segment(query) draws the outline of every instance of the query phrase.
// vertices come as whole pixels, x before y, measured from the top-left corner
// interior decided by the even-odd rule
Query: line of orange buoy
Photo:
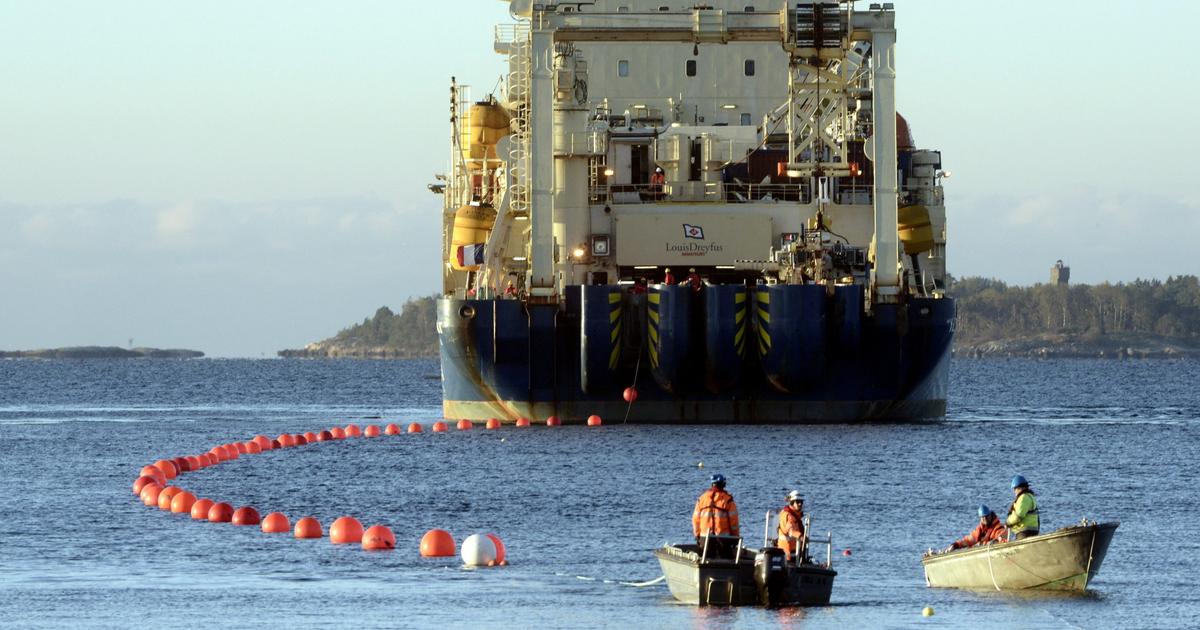
[[[243,455],[256,455],[279,449],[299,447],[315,443],[361,437],[369,438],[402,435],[399,424],[389,423],[383,428],[373,424],[364,429],[354,424],[312,432],[279,435],[276,439],[259,434],[249,440],[218,445],[201,454],[161,459],[141,468],[131,490],[146,506],[155,507],[173,514],[186,514],[195,520],[246,526],[258,525],[264,533],[272,534],[292,532],[296,539],[319,539],[325,535],[320,522],[309,515],[296,520],[294,529],[286,514],[273,511],[263,518],[253,506],[235,507],[229,503],[197,496],[170,482],[187,473],[196,472],[223,462],[237,460]],[[395,548],[395,536],[387,526],[377,524],[364,529],[362,523],[350,516],[343,516],[332,523],[329,530],[330,541],[335,544],[360,544],[364,550],[390,550]],[[464,563],[470,566],[507,565],[504,545],[496,535],[490,533],[473,535],[464,540],[462,552]],[[427,557],[455,556],[457,546],[453,536],[445,530],[435,529],[425,533],[420,542],[420,555]],[[461,419],[455,424],[460,431],[470,430],[475,426],[469,419]],[[437,433],[448,432],[448,423],[437,420],[430,429]],[[498,418],[489,418],[485,424],[487,430],[501,429],[502,424]],[[409,434],[423,432],[422,424],[413,422],[405,430]],[[561,426],[561,419],[551,415],[544,423],[551,427]],[[592,415],[586,421],[587,426],[601,426],[600,416]],[[514,423],[516,427],[530,427],[530,420],[521,416]]]

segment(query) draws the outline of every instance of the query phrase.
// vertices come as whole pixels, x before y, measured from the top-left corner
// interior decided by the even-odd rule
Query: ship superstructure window
[[[691,77],[696,76],[697,72],[697,63],[695,59],[690,59],[686,61],[685,69],[686,76]]]
[[[749,77],[755,75],[755,60],[751,59],[747,59],[744,63],[744,75]]]
[[[744,12],[751,13],[755,12],[755,7],[751,5],[749,5],[744,7]]]
[[[750,126],[752,123],[752,118],[750,113],[742,113],[740,116],[740,124],[743,126]]]
[[[629,77],[629,60],[618,60],[618,75],[621,77]]]

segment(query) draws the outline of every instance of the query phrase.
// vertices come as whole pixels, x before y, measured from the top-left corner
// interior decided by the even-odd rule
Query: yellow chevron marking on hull
[[[660,304],[660,294],[656,292],[648,293],[648,299],[649,303],[654,304]]]
[[[612,304],[619,303],[621,300],[621,294],[615,292],[609,294],[608,299],[609,303]]]

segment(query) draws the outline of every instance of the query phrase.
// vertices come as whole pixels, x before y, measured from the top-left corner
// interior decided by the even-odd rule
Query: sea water
[[[14,627],[137,627],[200,626],[553,628],[1200,627],[1200,544],[1196,492],[1200,438],[1200,361],[1112,361],[956,360],[952,367],[950,409],[945,422],[817,426],[623,426],[607,417],[605,426],[427,432],[440,414],[436,361],[150,360],[0,361],[0,625]],[[779,508],[792,487],[805,493],[814,533],[833,533],[836,580],[829,607],[700,609],[675,602],[664,585],[629,586],[661,575],[651,550],[666,541],[688,540],[693,503],[714,471],[724,473],[739,506],[744,537],[759,544],[766,510]],[[1089,519],[1122,522],[1099,575],[1086,595],[977,593],[926,588],[919,559],[927,548],[945,546],[974,527],[978,503],[1003,513],[1010,500],[1009,479],[1018,472],[1031,479],[1047,530]],[[206,523],[144,507],[129,489],[141,466],[160,458],[200,453],[219,443],[341,425],[425,422],[423,434],[351,439],[251,456],[183,476],[178,483],[198,495],[329,522],[342,514],[393,528],[398,549],[381,553],[260,532],[258,528]],[[468,570],[456,559],[420,559],[417,541],[430,528],[446,528],[460,540],[473,532],[496,532],[508,547],[510,567]]]

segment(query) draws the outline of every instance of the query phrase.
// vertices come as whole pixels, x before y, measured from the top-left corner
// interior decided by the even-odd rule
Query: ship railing
[[[678,203],[683,202],[708,203],[766,203],[787,202],[808,204],[812,201],[811,187],[803,183],[782,183],[758,184],[735,182],[699,182],[683,181],[658,184],[600,184],[589,187],[589,199],[591,203],[622,204]]]
[[[598,156],[606,154],[608,149],[607,137],[604,133],[586,132],[574,132],[558,134],[554,137],[554,153],[556,157]]]

